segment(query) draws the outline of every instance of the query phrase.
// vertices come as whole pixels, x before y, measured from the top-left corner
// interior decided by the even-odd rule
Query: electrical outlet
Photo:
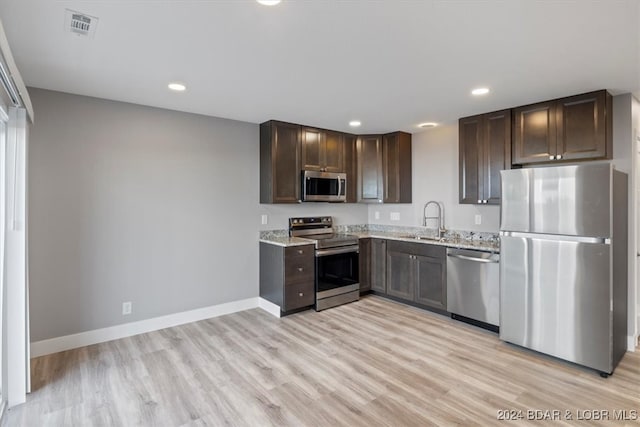
[[[129,300],[129,302],[123,302],[122,307],[122,315],[127,315],[131,314],[132,310],[132,304]]]
[[[266,214],[262,214],[261,217],[261,224],[263,225],[267,225],[268,223],[268,215]]]
[[[399,221],[400,219],[400,213],[398,212],[391,212],[390,215],[390,220],[395,221]]]
[[[482,221],[482,216],[480,214],[476,214],[475,217],[475,223],[476,225],[480,225]]]
[[[381,219],[380,218],[380,213],[379,211],[375,211],[374,214],[374,218],[377,220]]]

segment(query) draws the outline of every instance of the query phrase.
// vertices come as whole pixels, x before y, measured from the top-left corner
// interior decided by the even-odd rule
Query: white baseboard
[[[259,299],[258,297],[259,302],[258,303],[259,308],[260,308],[272,315],[279,318],[281,317],[281,307],[265,299],[260,297]]]
[[[35,342],[31,342],[31,358],[85,346],[104,342],[149,332],[237,312],[259,307],[259,300],[262,298],[254,297],[245,299],[163,316],[79,333]]]
[[[636,342],[637,340],[635,336],[631,335],[632,336],[628,336],[627,347],[627,351],[630,352],[635,352],[636,348]]]

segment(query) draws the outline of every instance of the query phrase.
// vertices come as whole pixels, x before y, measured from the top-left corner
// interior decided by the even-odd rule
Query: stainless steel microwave
[[[313,171],[302,171],[302,201],[325,202],[346,202],[346,173],[321,172]]]

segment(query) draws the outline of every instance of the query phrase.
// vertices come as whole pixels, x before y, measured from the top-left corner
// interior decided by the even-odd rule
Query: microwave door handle
[[[337,179],[338,179],[338,189],[337,196],[340,197],[341,195],[342,180],[339,176]]]

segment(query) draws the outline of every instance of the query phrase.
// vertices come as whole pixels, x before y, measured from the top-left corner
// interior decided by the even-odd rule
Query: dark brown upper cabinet
[[[412,187],[411,146],[411,135],[403,132],[397,132],[383,135],[382,146],[383,150],[383,199],[384,203],[411,203],[412,199]]]
[[[344,161],[345,171],[347,175],[346,202],[349,203],[357,203],[357,184],[358,180],[357,169],[357,152],[356,143],[357,139],[356,135],[346,134],[343,135],[344,141]]]
[[[396,132],[384,135],[368,135],[360,136],[279,121],[271,120],[260,125],[260,203],[300,203],[301,171],[306,170],[347,173],[346,203],[411,203],[411,134]]]
[[[273,121],[269,121],[260,125],[260,203],[298,203],[300,196],[300,139],[301,127],[295,124]]]
[[[367,203],[383,203],[382,159],[382,135],[363,135],[358,137],[357,142],[357,201]]]
[[[344,160],[345,152],[344,137],[342,133],[334,131],[303,127],[301,131],[301,137],[302,169],[325,172],[345,172]]]
[[[358,174],[358,192],[357,197],[359,202],[370,203],[411,203],[412,198],[411,175],[411,135],[403,132],[396,132],[384,135],[364,135],[358,137],[357,146]]]
[[[520,107],[513,109],[514,128],[512,137],[513,153],[513,164],[517,165],[568,160],[599,159],[612,159],[612,97],[605,89],[588,93]]]
[[[511,110],[504,110],[495,112],[459,119],[459,199],[461,204],[500,204],[500,170],[510,169],[511,147]]]

